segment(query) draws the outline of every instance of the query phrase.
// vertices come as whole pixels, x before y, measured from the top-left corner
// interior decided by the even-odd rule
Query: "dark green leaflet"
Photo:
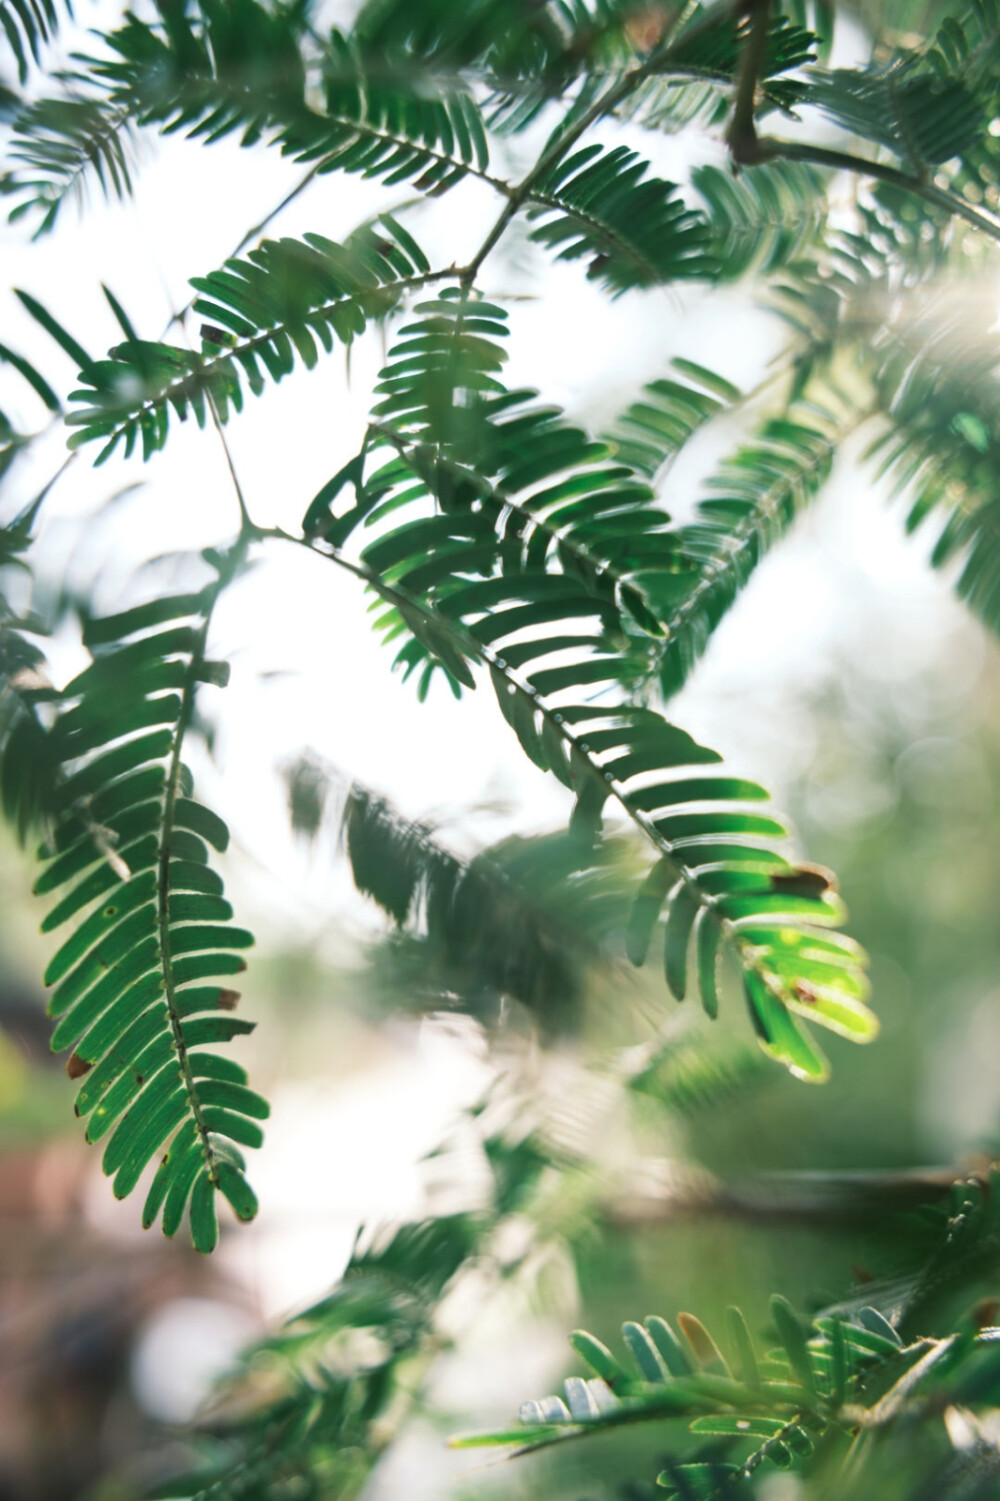
[[[229,834],[222,820],[191,797],[192,780],[180,757],[197,682],[204,677],[204,639],[216,589],[162,599],[88,624],[86,636],[96,657],[62,694],[53,736],[63,762],[60,813],[41,854],[48,861],[35,889],[46,892],[69,888],[42,926],[48,931],[77,916],[80,922],[49,962],[45,982],[54,985],[49,1011],[59,1017],[52,1047],[74,1049],[67,1071],[81,1079],[76,1113],[87,1117],[87,1140],[108,1138],[102,1162],[120,1198],[131,1192],[155,1157],[163,1154],[143,1216],[148,1225],[162,1209],[164,1230],[172,1235],[191,1201],[193,1238],[199,1250],[211,1250],[218,1232],[213,1199],[221,1191],[241,1218],[251,1217],[255,1204],[236,1145],[259,1146],[267,1103],[247,1088],[245,1070],[228,1059],[189,1051],[199,1043],[225,1041],[251,1028],[224,1012],[237,998],[217,982],[246,965],[239,953],[254,941],[246,930],[233,926],[220,879],[207,864],[208,848],[225,849]],[[190,989],[181,988],[195,980],[216,982]]]

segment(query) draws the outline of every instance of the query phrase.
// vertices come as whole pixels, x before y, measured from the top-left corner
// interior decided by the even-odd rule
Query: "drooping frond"
[[[27,106],[15,119],[13,137],[6,150],[8,166],[0,180],[0,193],[17,200],[8,215],[11,222],[30,215],[37,216],[34,239],[53,229],[64,205],[71,200],[84,205],[92,176],[106,199],[130,197],[135,163],[135,132],[128,108],[113,101],[67,91],[65,96],[40,99]]]
[[[596,686],[604,695],[635,671],[634,627],[642,625],[649,651],[660,651],[662,594],[693,601],[666,644],[665,663],[677,660],[704,600],[715,599],[715,573],[703,566],[713,528],[665,529],[666,518],[627,469],[605,467],[606,451],[546,411],[520,411],[522,396],[498,386],[500,311],[457,292],[423,308],[427,322],[404,329],[383,383],[376,432],[395,435],[398,457],[367,481],[355,465],[356,505],[338,518],[329,513],[344,476],[319,496],[306,530],[342,548],[361,519],[371,526],[391,516],[391,528],[361,550],[362,573],[392,607],[380,628],[407,637],[397,660],[409,670],[424,662],[423,687],[435,662],[470,687],[475,662],[488,665],[504,713],[531,759],[577,793],[579,826],[593,827],[608,796],[614,797],[656,848],[659,859],[634,907],[630,953],[641,964],[663,906],[672,910],[665,934],[669,988],[680,997],[687,988],[687,941],[699,920],[700,990],[710,1012],[717,1006],[717,951],[723,930],[732,937],[744,963],[746,997],[765,1046],[803,1075],[821,1077],[826,1066],[789,1015],[792,1010],[861,1039],[873,1034],[855,949],[845,940],[820,939],[813,926],[835,923],[842,913],[822,874],[792,872],[768,842],[784,835],[783,825],[746,807],[766,794],[749,782],[691,775],[691,768],[719,758],[652,713],[613,701],[602,707],[587,702]],[[750,462],[734,463],[712,515],[732,531],[734,516],[758,542],[793,511],[803,468],[828,466],[833,445],[811,429],[801,433],[792,423],[769,430],[770,443],[753,454],[773,493],[761,512],[755,480],[736,488]],[[482,454],[489,480],[458,460]],[[632,577],[622,567],[634,556],[646,565]],[[678,561],[678,534],[690,556]],[[755,543],[739,538],[753,562]]]
[[[40,64],[43,45],[54,38],[60,25],[61,10],[72,17],[72,7],[68,0],[64,0],[58,5],[55,0],[0,0],[0,35],[4,38],[16,65],[19,80],[22,84],[27,80],[31,63]]]
[[[293,370],[297,356],[308,369],[337,342],[346,345],[394,306],[401,292],[428,280],[428,262],[408,233],[387,214],[373,226],[365,225],[340,245],[312,233],[301,240],[265,241],[243,260],[230,260],[223,269],[191,282],[199,294],[193,307],[209,321],[201,326],[201,351],[133,339],[114,347],[106,360],[86,364],[80,373],[82,385],[69,399],[79,404],[67,421],[76,428],[69,446],[101,441],[100,464],[123,442],[127,457],[141,437],[144,459],[163,447],[167,439],[171,411],[183,421],[191,412],[202,427],[211,406],[222,423],[243,406],[244,382],[255,396]]]
[[[709,237],[703,216],[686,205],[674,184],[647,175],[649,165],[623,145],[609,150],[592,143],[556,163],[532,180],[528,217],[535,225],[530,238],[553,248],[560,260],[589,259],[588,278],[602,281],[612,292],[707,276],[713,263],[708,255]]]
[[[842,909],[826,873],[793,870],[771,844],[785,836],[784,825],[752,807],[767,795],[755,784],[696,770],[720,758],[651,711],[605,697],[634,669],[634,647],[624,623],[645,625],[654,648],[660,627],[649,579],[676,567],[674,542],[649,494],[623,466],[591,468],[607,454],[545,410],[520,412],[521,394],[498,393],[494,370],[500,311],[457,292],[421,309],[429,321],[404,330],[383,384],[376,433],[400,455],[366,481],[363,455],[350,466],[357,496],[355,506],[337,518],[331,509],[347,474],[324,488],[306,519],[306,531],[338,558],[358,523],[392,525],[362,550],[357,571],[391,608],[379,623],[387,635],[407,638],[397,660],[409,668],[425,663],[423,687],[435,662],[468,687],[477,663],[488,667],[503,713],[534,763],[553,774],[577,795],[576,828],[594,831],[607,798],[614,798],[655,849],[657,860],[633,906],[628,952],[641,964],[664,906],[671,912],[663,934],[668,984],[678,998],[686,993],[688,948],[697,921],[699,990],[707,1010],[717,1008],[719,947],[724,936],[740,958],[749,1009],[765,1048],[804,1077],[823,1077],[827,1065],[792,1015],[804,1015],[858,1040],[874,1035],[857,948],[847,940],[818,932],[840,921]],[[784,496],[801,454],[782,430],[757,463]],[[756,507],[730,484],[717,510],[729,520]],[[496,482],[461,464],[471,434]],[[410,424],[421,436],[415,455],[409,441]]]
[[[48,933],[73,920],[75,926],[46,967],[54,1051],[73,1049],[66,1071],[81,1082],[75,1105],[92,1143],[111,1133],[102,1161],[119,1199],[134,1190],[149,1162],[162,1153],[146,1199],[142,1223],[150,1226],[162,1210],[164,1233],[174,1235],[189,1204],[191,1235],[198,1250],[210,1251],[217,1240],[216,1191],[222,1192],[242,1221],[257,1212],[239,1148],[259,1146],[267,1104],[248,1088],[241,1066],[203,1047],[252,1031],[252,1025],[231,1015],[239,994],[225,986],[244,968],[251,933],[230,924],[232,912],[209,860],[209,846],[224,850],[229,836],[223,821],[194,799],[191,775],[181,757],[199,682],[224,683],[229,670],[204,656],[210,614],[227,566],[218,581],[198,594],[160,598],[119,615],[89,620],[84,635],[94,660],[62,691],[48,741],[61,772],[52,830],[40,854],[47,861],[34,890],[61,895],[41,926]]]

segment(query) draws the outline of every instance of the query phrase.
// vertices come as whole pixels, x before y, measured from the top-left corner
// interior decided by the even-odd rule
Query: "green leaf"
[[[816,1396],[815,1377],[803,1328],[789,1301],[781,1295],[774,1294],[770,1303],[771,1314],[793,1370],[811,1398]]]
[[[143,1212],[147,1226],[162,1209],[165,1232],[174,1234],[192,1193],[192,1235],[204,1251],[215,1243],[215,1189],[225,1192],[242,1218],[251,1216],[254,1195],[233,1176],[234,1142],[257,1146],[267,1103],[245,1086],[246,1072],[229,1060],[190,1052],[200,1042],[223,1041],[251,1030],[251,1025],[217,1013],[230,996],[217,985],[185,992],[184,983],[241,969],[246,961],[227,950],[247,948],[253,935],[233,925],[220,880],[208,867],[206,840],[223,849],[229,836],[221,820],[189,796],[192,780],[181,759],[182,738],[192,716],[196,686],[204,679],[203,654],[209,615],[229,566],[223,564],[215,589],[165,598],[86,624],[85,639],[103,654],[72,681],[60,699],[50,738],[67,769],[60,783],[61,815],[43,851],[50,858],[35,888],[50,892],[71,886],[42,925],[47,931],[76,916],[80,921],[46,968],[51,1013],[61,1017],[51,1040],[55,1049],[74,1046],[67,1072],[81,1079],[76,1111],[88,1117],[88,1141],[111,1134],[102,1160],[118,1198],[131,1193],[151,1159],[161,1157]],[[168,727],[135,735],[151,723]]]

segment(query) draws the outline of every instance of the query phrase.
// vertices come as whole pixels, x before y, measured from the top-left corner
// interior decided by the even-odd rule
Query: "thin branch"
[[[750,16],[750,26],[741,54],[733,113],[726,137],[726,141],[733,159],[738,164],[754,164],[764,159],[756,131],[755,116],[758,82],[766,64],[766,58],[771,7],[770,0],[747,0],[747,10]]]
[[[874,178],[909,191],[951,214],[961,218],[1000,243],[1000,220],[985,214],[959,197],[901,169],[852,154],[807,143],[796,143],[765,137],[758,140],[757,145],[760,153],[754,164],[776,159],[794,160]]]
[[[251,520],[246,503],[244,492],[236,471],[230,447],[211,392],[208,392],[208,404],[211,414],[213,425],[220,441],[237,499],[241,518],[240,536],[258,536],[259,530]]]

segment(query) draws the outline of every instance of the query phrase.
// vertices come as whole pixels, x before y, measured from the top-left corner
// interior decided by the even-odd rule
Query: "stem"
[[[903,170],[850,153],[826,148],[807,143],[797,143],[766,137],[758,140],[759,155],[756,162],[778,159],[795,160],[875,178],[911,192],[954,216],[961,218],[1000,243],[1000,221],[982,212],[955,195]]]
[[[750,165],[764,160],[756,131],[755,112],[758,81],[765,68],[770,16],[770,0],[747,0],[747,10],[750,16],[750,28],[741,53],[733,115],[725,138],[734,162],[743,165]]]
[[[213,398],[209,392],[208,402],[213,424],[221,444],[238,503],[240,514],[240,535],[244,537],[257,534],[258,529],[251,520],[247,507],[243,490],[236,471],[230,447]]]
[[[534,186],[566,152],[598,119],[611,112],[651,75],[662,69],[667,49],[661,48],[651,54],[644,63],[624,74],[580,116],[578,120],[548,145],[534,166],[516,187],[509,189],[509,200],[462,275],[467,284],[472,282],[483,262],[499,240],[526,200],[530,199]]]
[[[173,976],[169,909],[170,887],[170,850],[176,804],[180,786],[182,746],[193,710],[198,668],[202,660],[212,611],[219,592],[216,588],[205,611],[204,621],[192,653],[183,688],[181,710],[177,723],[164,792],[161,845],[157,866],[156,925],[164,988],[164,998],[175,1052],[188,1102],[200,1140],[209,1178],[217,1187],[217,1169],[187,1053]]]

